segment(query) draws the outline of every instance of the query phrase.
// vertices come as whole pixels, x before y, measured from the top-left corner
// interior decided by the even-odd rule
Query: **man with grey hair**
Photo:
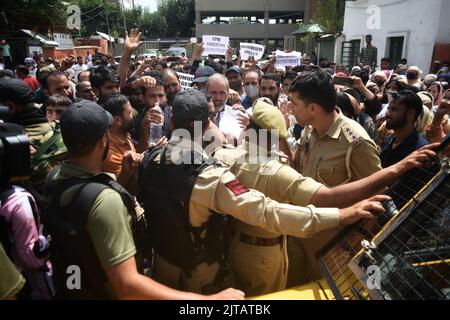
[[[228,80],[224,75],[220,74],[215,74],[210,76],[206,84],[206,92],[207,96],[211,98],[215,108],[214,121],[218,127],[223,115],[227,110],[232,110],[231,106],[226,104],[229,96],[229,84]]]

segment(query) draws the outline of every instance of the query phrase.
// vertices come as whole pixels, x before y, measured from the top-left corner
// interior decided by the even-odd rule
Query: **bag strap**
[[[88,182],[81,187],[78,193],[72,201],[73,204],[76,200],[77,205],[82,213],[83,220],[83,224],[87,221],[91,208],[100,193],[109,187],[105,184],[94,182]]]

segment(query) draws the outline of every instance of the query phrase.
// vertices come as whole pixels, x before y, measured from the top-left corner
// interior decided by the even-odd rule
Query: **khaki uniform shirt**
[[[0,277],[0,300],[8,298],[12,298],[19,293],[25,284],[25,279],[20,273],[15,266],[11,261],[7,255],[1,243],[0,244],[0,264],[1,268]]]
[[[362,179],[382,169],[379,157],[379,150],[377,146],[362,127],[356,122],[344,116],[339,109],[339,116],[323,137],[319,137],[314,129],[310,126],[306,126],[298,143],[294,166],[296,170],[306,177],[310,177],[323,184],[329,187],[333,187]]]
[[[232,173],[247,187],[256,189],[271,199],[283,203],[306,207],[310,204],[310,200],[322,185],[310,178],[304,177],[289,166],[278,161],[278,159],[268,157],[264,155],[265,150],[256,150],[258,146],[246,144],[244,146],[237,148],[226,146],[222,149],[215,152],[214,157],[227,165]],[[269,238],[280,235],[271,233],[262,228],[255,227],[242,223],[238,223],[239,230],[249,235],[256,237]]]
[[[338,227],[340,223],[339,209],[318,209],[313,206],[303,207],[298,207],[287,204],[281,204],[267,197],[260,192],[246,187],[232,174],[227,166],[218,163],[210,166],[201,172],[197,178],[191,194],[189,205],[189,222],[194,227],[200,227],[215,213],[229,215],[245,224],[264,231],[271,235],[278,235],[286,234],[301,237],[307,237],[319,231]],[[169,264],[156,253],[154,275],[156,280],[173,287],[196,292],[202,292],[202,287],[211,282],[218,270],[217,263],[210,266],[200,265],[191,274],[190,280],[183,276],[181,269]],[[180,163],[182,159],[190,160],[192,151],[205,159],[209,159],[202,147],[198,144],[186,139],[179,143],[175,135],[169,142],[166,161],[174,163]]]

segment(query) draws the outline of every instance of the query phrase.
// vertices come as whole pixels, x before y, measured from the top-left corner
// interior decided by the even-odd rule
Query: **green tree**
[[[339,32],[343,30],[344,17],[345,5],[345,1],[341,0],[317,0],[317,9],[316,13],[312,19],[311,18],[311,23],[316,23],[324,27],[325,31],[329,33],[334,33]]]
[[[96,31],[108,33],[107,17],[109,24],[109,28],[111,35],[123,37],[125,32],[124,17],[125,15],[125,22],[128,30],[129,29],[138,27],[138,21],[142,14],[142,8],[138,6],[132,10],[126,10],[122,13],[122,8],[117,4],[102,0],[72,0],[69,4],[75,4],[79,6],[81,10],[81,36],[84,37],[95,35]]]
[[[60,0],[2,0],[0,11],[4,13],[0,16],[0,25],[3,30],[8,31],[15,31],[19,29],[35,29],[37,26],[37,31],[46,35],[49,28],[54,29],[60,29],[65,27],[66,19],[65,7]]]
[[[158,12],[152,13],[148,11],[144,11],[140,18],[138,22],[138,26],[141,31],[145,37],[152,37],[159,38],[164,37],[167,29],[167,23],[166,18],[162,15],[158,14]]]
[[[159,7],[157,13],[158,15],[162,15],[165,19],[167,23],[167,27],[165,31],[165,36],[172,37],[187,37],[192,36],[192,28],[196,25],[194,24],[195,18],[195,4],[194,0],[167,0],[162,3]]]

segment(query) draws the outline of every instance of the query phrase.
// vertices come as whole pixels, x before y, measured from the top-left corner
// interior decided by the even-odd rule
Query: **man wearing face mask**
[[[243,97],[245,93],[244,91],[241,73],[240,72],[240,68],[236,66],[233,66],[226,71],[226,76],[229,82],[230,88],[230,89],[234,90],[238,93],[240,97]]]
[[[118,94],[110,97],[103,105],[104,109],[110,113],[113,117],[113,122],[108,131],[109,135],[109,151],[107,156],[102,165],[102,171],[115,174],[117,176],[119,175],[122,169],[122,162],[124,154],[130,151],[135,153],[136,149],[130,135],[131,130],[133,127],[134,118],[131,105],[127,97],[123,95]]]
[[[413,67],[408,68],[406,75],[408,81],[408,85],[418,88],[420,91],[421,86],[420,73],[421,73],[420,69],[416,66],[411,66]]]
[[[249,71],[245,73],[244,78],[244,87],[245,95],[246,95],[242,100],[242,104],[245,109],[247,109],[251,108],[254,102],[258,97],[259,99],[259,74],[255,71]]]

